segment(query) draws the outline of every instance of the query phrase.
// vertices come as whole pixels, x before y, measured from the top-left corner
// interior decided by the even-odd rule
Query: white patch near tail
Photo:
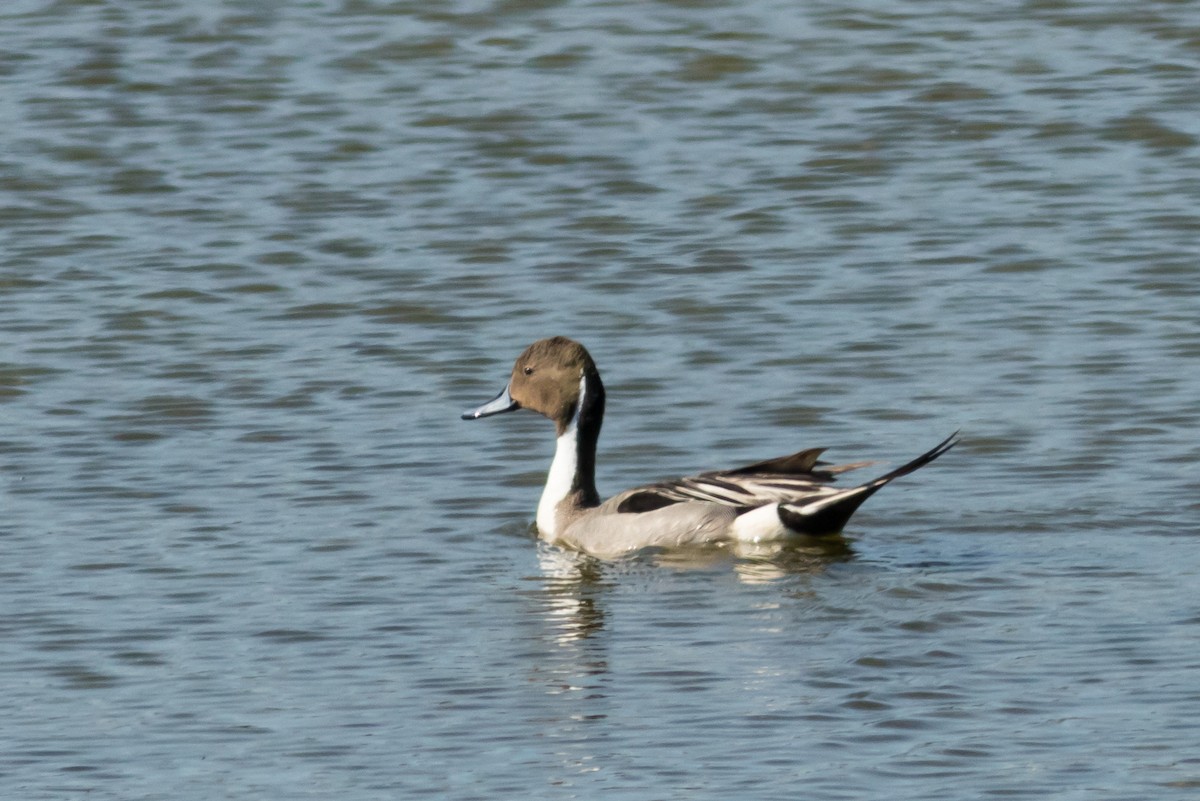
[[[739,516],[733,521],[732,530],[735,539],[739,541],[756,543],[774,541],[788,538],[791,534],[790,530],[785,527],[779,517],[778,510],[778,503],[771,503],[754,509]]]

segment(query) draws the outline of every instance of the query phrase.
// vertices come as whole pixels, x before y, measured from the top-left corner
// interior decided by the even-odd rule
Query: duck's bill
[[[473,410],[468,411],[462,414],[462,419],[476,419],[512,411],[521,408],[519,404],[513,400],[509,392],[509,388],[507,384],[497,397],[485,404]]]

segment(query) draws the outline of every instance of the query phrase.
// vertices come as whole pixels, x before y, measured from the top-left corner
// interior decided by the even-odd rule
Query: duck
[[[596,449],[605,411],[605,389],[594,360],[583,344],[558,335],[530,344],[516,360],[505,388],[494,399],[462,414],[463,419],[474,420],[524,409],[543,415],[556,425],[556,449],[536,511],[536,533],[545,542],[603,559],[619,558],[649,549],[668,549],[748,543],[803,542],[838,537],[858,507],[885,485],[924,466],[945,454],[959,441],[958,431],[912,461],[858,486],[834,486],[836,476],[872,462],[831,465],[818,460],[825,448],[813,448],[735,468],[701,473],[629,489],[602,501],[595,484]]]

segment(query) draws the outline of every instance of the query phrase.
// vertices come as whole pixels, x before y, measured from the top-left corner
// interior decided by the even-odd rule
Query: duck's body
[[[463,415],[464,419],[474,419],[523,408],[539,412],[557,423],[557,449],[537,511],[537,526],[540,538],[601,557],[614,557],[647,548],[666,548],[735,542],[764,542],[836,535],[863,501],[891,480],[911,472],[937,458],[956,443],[955,435],[903,466],[861,486],[845,488],[831,486],[837,474],[868,463],[829,466],[817,461],[823,449],[811,449],[731,470],[712,472],[630,489],[601,503],[594,481],[595,452],[604,412],[605,392],[597,368],[583,345],[560,336],[534,343],[517,359],[509,383],[495,400]]]

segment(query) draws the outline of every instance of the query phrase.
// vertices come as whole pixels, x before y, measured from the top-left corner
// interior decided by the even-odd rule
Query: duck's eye
[[[523,371],[524,375],[528,376],[533,374],[535,368],[528,366],[524,366]]]

